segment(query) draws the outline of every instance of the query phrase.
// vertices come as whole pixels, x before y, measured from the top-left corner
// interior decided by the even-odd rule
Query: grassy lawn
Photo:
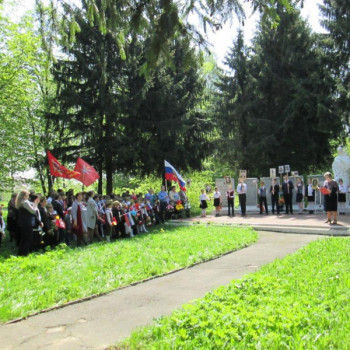
[[[330,238],[316,241],[294,254],[267,265],[257,272],[239,280],[234,280],[227,286],[221,287],[190,305],[185,305],[183,309],[177,310],[170,316],[157,320],[154,326],[141,329],[133,333],[130,338],[116,348],[119,349],[268,349],[350,349],[350,238]]]
[[[128,284],[207,260],[227,252],[239,249],[249,245],[256,241],[257,235],[254,231],[248,228],[217,227],[209,226],[181,227],[167,227],[157,228],[149,234],[136,237],[132,239],[119,240],[113,243],[100,243],[81,248],[72,249],[65,246],[42,254],[36,253],[26,257],[5,256],[0,261],[0,320],[4,321],[25,316],[48,307],[61,304],[84,297],[109,291]]]

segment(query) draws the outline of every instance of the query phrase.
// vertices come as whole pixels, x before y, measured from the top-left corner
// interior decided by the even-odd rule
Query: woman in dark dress
[[[327,218],[326,223],[335,224],[337,224],[337,194],[339,189],[336,181],[332,179],[332,175],[329,171],[324,174],[325,179],[323,187],[325,188],[324,199],[325,197],[325,210],[327,214]],[[333,217],[333,223],[332,220],[332,215]]]
[[[19,246],[19,234],[17,224],[17,217],[18,215],[17,210],[15,205],[17,194],[18,193],[13,193],[11,197],[11,199],[8,204],[7,228],[8,229],[10,235],[10,239],[11,243],[14,239],[16,241],[16,245]]]
[[[16,199],[16,208],[18,211],[18,218],[17,223],[19,228],[20,234],[19,255],[25,256],[29,254],[32,250],[33,236],[33,229],[42,223],[38,220],[37,211],[37,205],[40,198],[31,193],[31,201],[28,200],[30,195],[28,191],[24,190],[19,193]]]

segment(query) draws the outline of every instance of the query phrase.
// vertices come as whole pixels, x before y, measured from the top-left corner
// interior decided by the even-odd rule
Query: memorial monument
[[[346,189],[349,185],[350,165],[350,159],[349,155],[345,152],[341,146],[340,145],[337,149],[338,154],[335,158],[332,165],[333,175],[334,173],[334,178],[337,182],[340,178],[342,179]]]

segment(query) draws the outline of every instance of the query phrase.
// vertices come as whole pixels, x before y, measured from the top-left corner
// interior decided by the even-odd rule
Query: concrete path
[[[181,222],[190,223],[197,222],[219,224],[245,225],[253,227],[257,231],[261,230],[268,231],[290,233],[317,234],[335,236],[350,236],[350,215],[344,215],[338,216],[338,225],[332,225],[325,223],[326,217],[326,213],[309,214],[306,212],[300,216],[297,212],[291,215],[282,214],[278,215],[269,214],[269,215],[264,214],[260,215],[257,213],[247,213],[247,216],[242,217],[236,209],[236,216],[231,218],[227,216],[227,210],[223,209],[220,217],[215,217],[215,215],[209,215],[205,218],[195,217],[188,219],[180,220],[176,220],[177,223]]]
[[[293,252],[310,242],[321,237],[316,235],[289,234],[266,232],[259,232],[260,237],[257,243],[249,247],[222,257],[218,259],[134,286],[112,292],[107,295],[28,318],[20,322],[0,326],[0,349],[62,349],[66,350],[75,349],[100,349],[115,343],[128,336],[134,328],[152,323],[153,318],[170,314],[173,310],[190,301],[203,296],[212,289],[227,284],[233,279],[240,278],[246,274],[256,271],[259,267]]]

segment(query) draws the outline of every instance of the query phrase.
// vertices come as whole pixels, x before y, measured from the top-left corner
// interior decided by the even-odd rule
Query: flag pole
[[[166,172],[164,167],[164,176],[165,186],[165,187],[167,193],[167,185]],[[164,161],[164,165],[165,167],[165,159]]]

